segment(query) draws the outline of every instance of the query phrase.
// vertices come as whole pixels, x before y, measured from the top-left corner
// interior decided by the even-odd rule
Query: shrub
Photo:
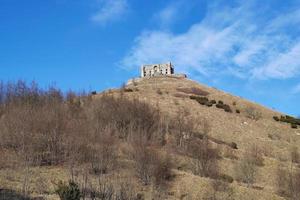
[[[230,143],[230,147],[233,149],[238,149],[237,144],[235,142],[231,142],[233,143]]]
[[[262,118],[262,113],[254,108],[255,107],[250,106],[246,108],[245,111],[246,117],[250,118],[251,119],[256,120],[256,121]]]
[[[222,103],[224,102],[220,103],[220,100],[216,105],[217,108],[222,109],[226,112],[232,113],[231,107],[229,105]]]
[[[156,187],[159,187],[164,186],[166,181],[170,181],[172,177],[172,175],[171,171],[172,165],[170,157],[167,155],[158,155],[158,157],[154,160],[153,167],[153,182]]]
[[[217,103],[216,106],[218,108],[223,109],[223,104]]]
[[[211,100],[210,103],[212,104],[216,104],[216,100]]]
[[[240,110],[238,109],[236,109],[236,113],[239,114],[240,114]]]
[[[232,111],[229,105],[225,104],[223,106],[224,111],[227,112],[232,113]]]
[[[233,177],[230,176],[225,174],[221,174],[219,178],[224,181],[229,183],[233,183],[234,180]]]
[[[296,118],[295,118],[291,116],[285,115],[287,116],[280,116],[280,118],[276,116],[273,117],[274,120],[283,122],[288,123],[290,123],[291,127],[292,128],[297,129],[298,127],[296,126],[300,125],[300,119]]]
[[[268,136],[270,139],[275,140],[280,140],[281,138],[280,134],[276,133],[270,134],[269,132]]]
[[[273,119],[276,121],[280,121],[280,120],[278,116],[273,116]]]
[[[224,104],[224,102],[220,100],[219,99],[218,104],[220,104],[220,105]]]
[[[206,105],[208,101],[209,101],[207,97],[202,97],[194,96],[190,96],[190,100],[191,99],[195,100],[202,105]]]
[[[279,167],[277,171],[277,192],[282,196],[287,197],[292,200],[298,200],[300,197],[300,173],[299,169],[296,168],[296,170],[292,165],[290,168],[286,169],[282,167]]]
[[[163,93],[160,89],[157,89],[156,93],[160,95],[164,94]]]
[[[205,105],[208,107],[212,107],[213,105],[211,102],[207,101]]]
[[[298,128],[297,124],[292,123],[291,126],[291,128],[296,129]]]
[[[247,184],[248,187],[254,183],[256,174],[257,172],[257,168],[255,164],[256,163],[252,161],[254,160],[247,156],[249,155],[244,155],[244,156],[241,161],[237,164],[236,169],[236,173],[237,179]]]
[[[58,183],[57,188],[55,191],[57,193],[61,200],[80,200],[81,194],[79,187],[75,182],[71,181],[69,181],[69,184],[64,184],[66,183],[60,182]]]
[[[254,145],[248,150],[247,155],[248,153],[248,158],[252,160],[254,164],[258,166],[262,166],[264,165],[264,161],[262,152],[260,148],[256,145]]]
[[[129,88],[124,88],[124,92],[133,92],[133,89]]]
[[[96,91],[92,91],[91,93],[92,95],[96,95],[98,93]]]

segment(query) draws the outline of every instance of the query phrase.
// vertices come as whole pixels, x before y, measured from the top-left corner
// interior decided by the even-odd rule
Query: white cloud
[[[279,53],[277,55],[273,60],[268,63],[264,66],[255,69],[254,72],[254,76],[260,77],[262,78],[266,77],[275,78],[288,78],[293,77],[299,74],[300,70],[300,42],[298,43],[293,45],[287,52]]]
[[[169,4],[164,8],[157,13],[154,13],[153,17],[155,21],[157,21],[161,28],[168,28],[172,25],[175,24],[178,19],[182,16],[189,11],[192,5],[191,3],[187,4],[182,0],[178,0],[174,1]]]
[[[91,17],[91,21],[92,20],[102,25],[106,25],[108,23],[116,21],[121,19],[122,16],[126,13],[128,8],[128,4],[127,0],[101,0],[100,3],[101,6],[98,12]]]
[[[137,37],[131,49],[121,62],[124,67],[135,67],[145,63],[172,61],[176,66],[177,71],[181,71],[187,73],[193,71],[197,71],[206,76],[215,76],[223,73],[232,75],[241,78],[267,79],[271,78],[278,79],[284,79],[297,76],[300,72],[300,37],[292,34],[300,30],[300,26],[293,26],[300,21],[300,10],[294,11],[294,15],[283,13],[275,16],[268,15],[268,8],[263,9],[254,4],[242,4],[236,7],[226,8],[214,5],[209,7],[205,17],[200,21],[189,28],[186,32],[178,34],[163,30],[153,31],[144,31],[141,35]],[[165,15],[166,22],[172,18],[175,12],[171,8],[160,11]],[[292,16],[294,20],[290,20]]]
[[[296,94],[300,93],[300,82],[299,84],[295,86],[292,90],[293,95],[294,94]]]

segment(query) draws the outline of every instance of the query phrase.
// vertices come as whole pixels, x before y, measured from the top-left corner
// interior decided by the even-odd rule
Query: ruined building
[[[152,64],[142,65],[141,68],[141,77],[150,77],[157,76],[170,75],[174,74],[174,66],[173,66],[170,61],[169,63],[163,64]]]
[[[188,77],[184,74],[175,74],[174,71],[174,66],[169,62],[167,63],[163,64],[145,64],[141,66],[141,73],[140,77],[135,78],[131,79],[128,80],[127,85],[134,84],[135,84],[141,81],[141,80],[150,78],[155,77],[162,77],[162,79],[165,75],[167,77],[180,78],[184,78]]]

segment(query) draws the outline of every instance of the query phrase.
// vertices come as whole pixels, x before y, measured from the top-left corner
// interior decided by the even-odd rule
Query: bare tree
[[[290,163],[290,166],[287,168],[280,166],[278,167],[277,174],[277,192],[282,196],[288,197],[289,198],[293,200],[298,200],[300,197],[300,170],[293,165],[293,163]]]
[[[238,164],[237,163],[236,169],[236,173],[237,179],[247,184],[248,187],[254,183],[255,182],[255,178],[257,171],[257,167],[255,162],[248,154],[244,154],[244,156]]]
[[[207,137],[205,137],[201,140],[190,140],[190,142],[188,146],[187,153],[192,159],[194,173],[201,176],[208,177],[216,178],[218,175],[218,170],[219,172],[217,161],[219,154],[217,149],[212,148],[209,141]]]

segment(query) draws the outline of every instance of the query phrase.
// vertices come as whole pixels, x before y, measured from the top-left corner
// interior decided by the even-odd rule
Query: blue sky
[[[0,0],[0,79],[6,81],[21,79],[29,81],[34,80],[44,87],[52,83],[65,90],[71,89],[78,90],[102,90],[113,87],[118,87],[129,78],[139,75],[139,66],[144,63],[151,63],[172,61],[177,72],[187,73],[190,78],[211,86],[257,102],[274,109],[296,116],[300,115],[300,56],[300,0],[251,0],[247,1],[223,0],[163,0],[51,0],[45,1],[37,0]]]

